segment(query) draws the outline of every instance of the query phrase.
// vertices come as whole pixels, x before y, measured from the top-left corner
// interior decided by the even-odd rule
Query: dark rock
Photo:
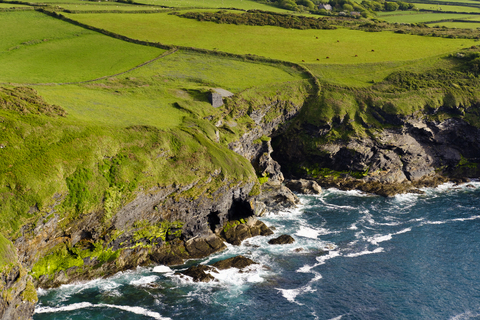
[[[432,122],[424,119],[383,114],[381,110],[376,110],[379,122],[397,126],[388,128],[366,137],[352,137],[347,140],[339,140],[317,145],[317,150],[312,151],[306,147],[310,145],[301,140],[305,135],[297,134],[297,127],[274,143],[279,146],[275,153],[276,159],[283,167],[288,169],[285,174],[290,177],[298,177],[300,171],[291,170],[302,166],[311,167],[313,163],[320,168],[328,168],[338,172],[335,178],[317,176],[316,180],[324,187],[336,187],[342,189],[357,189],[386,196],[407,192],[415,192],[416,188],[424,186],[435,186],[446,181],[460,178],[480,176],[480,130],[461,119],[453,118],[440,122]],[[313,138],[320,136],[320,127],[308,124],[308,131]]]
[[[18,264],[15,265],[5,266],[0,275],[0,284],[1,288],[0,295],[0,319],[5,320],[11,320],[16,319],[21,320],[25,319],[27,320],[32,318],[37,300],[37,295],[31,278],[23,267]]]
[[[272,239],[268,241],[268,243],[273,245],[282,244],[290,244],[294,242],[295,242],[294,238],[289,235],[284,235],[286,234],[282,235],[277,238]]]
[[[249,202],[253,212],[258,216],[262,216],[268,212],[277,212],[282,211],[289,210],[296,207],[296,205],[300,203],[299,199],[290,189],[285,186],[277,184],[271,184],[267,182],[261,186],[261,194],[252,198],[250,198]],[[264,209],[261,211],[258,209],[260,208]]]
[[[210,274],[206,272],[209,271],[214,271],[214,268],[210,266],[204,265],[199,265],[197,266],[193,266],[184,271],[180,272],[182,274],[190,277],[193,278],[193,281],[198,282],[209,282],[215,280],[215,278]]]
[[[313,180],[300,179],[298,180],[286,180],[285,182],[285,186],[292,190],[292,191],[304,194],[320,194],[322,191],[321,187],[319,186],[317,182]]]
[[[189,258],[201,258],[222,250],[226,249],[226,247],[222,240],[215,235],[211,235],[206,238],[197,238],[188,240],[185,244],[185,248],[189,255]]]
[[[233,268],[242,269],[249,266],[253,264],[257,264],[257,263],[250,259],[240,255],[240,256],[233,257],[225,260],[219,261],[213,264],[212,266],[217,268],[218,269],[222,270],[230,268]]]
[[[228,223],[222,232],[222,235],[227,242],[236,245],[240,245],[243,240],[259,235],[266,236],[274,233],[262,222],[253,217],[247,219],[246,223],[242,223],[233,225]]]

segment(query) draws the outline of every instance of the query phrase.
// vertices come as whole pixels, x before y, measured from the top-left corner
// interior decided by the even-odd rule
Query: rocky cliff
[[[71,282],[106,276],[141,265],[158,264],[174,265],[183,263],[185,259],[200,258],[224,249],[226,242],[237,244],[247,237],[272,234],[269,229],[255,218],[268,212],[287,209],[298,204],[298,199],[283,183],[284,177],[316,179],[321,186],[334,186],[347,189],[355,188],[384,195],[415,190],[420,186],[437,184],[447,180],[479,176],[480,132],[475,122],[478,106],[475,95],[459,89],[465,99],[457,99],[450,89],[439,90],[437,105],[421,104],[408,112],[393,104],[391,93],[392,80],[372,89],[359,90],[323,87],[319,94],[307,81],[284,84],[268,92],[256,91],[242,93],[227,99],[220,113],[199,119],[186,119],[184,126],[176,131],[164,132],[151,127],[135,126],[115,133],[116,149],[110,148],[110,132],[103,130],[99,138],[83,128],[75,128],[74,132],[83,132],[78,138],[64,137],[61,129],[56,143],[60,147],[78,143],[88,161],[58,159],[53,165],[58,180],[53,179],[44,198],[26,198],[18,219],[10,223],[9,235],[13,240],[19,256],[2,272],[3,300],[0,310],[6,319],[32,312],[35,299],[32,293],[33,285],[25,270],[29,270],[36,287],[52,287]],[[50,134],[53,120],[42,118],[33,124],[14,119],[30,132]],[[12,178],[5,195],[25,195],[28,188]],[[307,186],[314,192],[320,192],[317,184],[301,182],[299,191]],[[408,99],[408,90],[400,94]],[[349,101],[346,107],[342,105],[342,99]],[[28,145],[20,145],[18,149],[28,149]],[[92,146],[91,141],[100,141]]]
[[[258,104],[239,96],[227,100],[227,108],[238,112],[237,104],[250,104],[245,113],[230,114],[219,119],[209,119],[221,130],[232,128],[239,131],[229,146],[235,153],[209,151],[210,161],[221,164],[211,166],[204,175],[187,184],[155,184],[147,189],[145,185],[139,185],[128,198],[121,195],[122,185],[110,182],[110,188],[105,191],[102,204],[80,214],[65,212],[65,207],[71,194],[56,194],[50,205],[36,210],[39,220],[23,225],[14,243],[19,253],[19,260],[33,275],[35,286],[46,288],[77,281],[112,275],[117,272],[141,265],[158,264],[174,265],[183,263],[185,259],[200,258],[226,248],[223,241],[237,244],[251,236],[271,234],[270,230],[253,216],[267,211],[295,205],[298,200],[294,194],[280,184],[284,180],[279,165],[271,157],[270,136],[299,112],[307,95],[300,91],[294,103],[276,96]],[[109,175],[118,173],[128,158],[120,158],[125,160],[107,160],[108,166],[98,173],[113,180]],[[95,179],[95,168],[82,170],[81,176],[77,170],[74,174],[77,184],[83,184],[82,176],[89,169],[88,178]],[[254,169],[258,176],[265,178],[270,181],[261,185],[249,175]],[[181,175],[195,168],[183,167],[170,175]],[[238,161],[239,155],[248,159],[247,165]],[[178,162],[184,161],[182,156],[173,154]],[[164,148],[156,158],[164,157],[166,152]],[[250,123],[248,127],[240,124],[246,120]],[[219,140],[222,135],[217,131],[215,139]],[[201,140],[199,133],[195,132],[195,139]],[[227,170],[241,172],[228,175]],[[185,153],[185,160],[192,155]],[[231,166],[241,167],[240,171]]]

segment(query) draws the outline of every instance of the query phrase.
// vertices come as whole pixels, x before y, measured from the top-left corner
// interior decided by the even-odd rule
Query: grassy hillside
[[[207,94],[211,88],[221,87],[234,93],[238,93],[252,87],[302,79],[301,73],[288,68],[256,63],[250,63],[238,60],[180,51],[165,57],[142,68],[117,77],[78,86],[43,86],[37,88],[40,93],[50,103],[63,106],[73,118],[101,124],[109,124],[126,126],[131,125],[149,125],[166,129],[178,126],[190,112],[185,110],[183,106],[194,109],[202,117],[215,112],[208,101]],[[181,108],[178,103],[182,104]]]

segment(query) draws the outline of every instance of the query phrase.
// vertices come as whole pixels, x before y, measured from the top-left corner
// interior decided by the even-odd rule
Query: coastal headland
[[[295,193],[320,193],[322,188],[356,189],[383,196],[422,191],[422,187],[435,186],[447,181],[465,182],[480,175],[480,145],[480,32],[475,29],[433,28],[424,23],[388,23],[373,17],[373,11],[364,7],[364,16],[303,10],[293,12],[274,4],[244,1],[220,8],[214,0],[203,2],[205,6],[171,6],[146,1],[86,3],[74,0],[68,3],[0,1],[0,61],[0,213],[1,319],[29,319],[33,314],[36,298],[35,288],[46,288],[113,275],[118,272],[148,265],[179,265],[225,249],[225,243],[237,245],[249,237],[274,234],[259,218],[267,213],[295,207],[299,200]],[[239,257],[240,265],[255,263]]]

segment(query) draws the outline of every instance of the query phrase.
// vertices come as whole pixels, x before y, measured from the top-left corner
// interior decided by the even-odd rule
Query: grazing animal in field
[[[372,49],[371,51],[373,52],[376,51]]]
[[[321,60],[317,58],[316,60],[318,61]]]
[[[339,41],[340,40],[337,40],[337,44]]]
[[[329,59],[328,55],[326,58],[327,59]]]
[[[318,39],[318,37],[315,38]]]
[[[305,60],[302,60],[302,62],[305,62]]]
[[[355,55],[355,57],[358,57],[358,55]]]

